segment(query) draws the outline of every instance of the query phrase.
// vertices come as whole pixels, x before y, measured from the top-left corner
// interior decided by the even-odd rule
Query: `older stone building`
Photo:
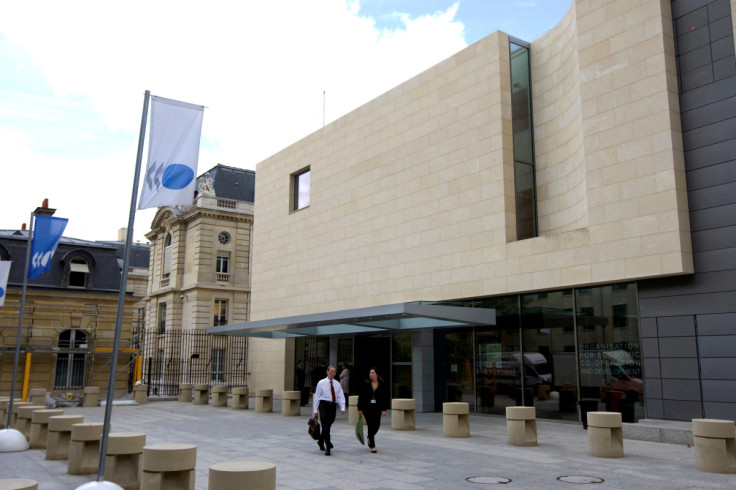
[[[51,268],[36,279],[28,281],[21,341],[21,354],[15,391],[19,397],[25,381],[27,388],[41,388],[53,393],[80,393],[85,385],[107,389],[118,305],[122,263],[118,246],[105,243],[62,237],[51,263]],[[0,259],[12,261],[5,304],[0,310],[0,391],[6,393],[10,390],[19,317],[28,232],[24,230],[1,230],[0,235]],[[135,282],[130,283],[125,300],[115,390],[118,396],[129,392],[133,379],[133,361],[138,352],[138,340],[143,320],[139,302],[143,299],[143,295],[136,295]],[[131,268],[148,262],[148,245],[136,244]]]
[[[175,395],[179,382],[184,382],[244,384],[246,375],[245,338],[238,342],[223,336],[207,336],[204,332],[205,327],[248,321],[251,289],[250,272],[255,174],[252,170],[243,170],[218,164],[200,177],[194,205],[190,207],[164,207],[159,209],[146,236],[151,242],[150,270],[146,303],[146,324],[143,359],[144,380],[150,383],[152,395]]]
[[[210,332],[252,336],[249,351],[253,388],[291,389],[295,362],[315,344],[321,345],[323,361],[355,363],[353,377],[364,378],[370,365],[377,365],[392,387],[392,396],[415,398],[418,410],[435,411],[446,401],[465,401],[474,412],[503,414],[507,405],[534,404],[540,417],[578,420],[578,402],[588,400],[594,408],[623,412],[625,419],[736,418],[736,266],[734,242],[736,60],[734,56],[734,0],[574,0],[568,13],[554,29],[530,43],[494,33],[258,164],[251,322],[210,328]]]

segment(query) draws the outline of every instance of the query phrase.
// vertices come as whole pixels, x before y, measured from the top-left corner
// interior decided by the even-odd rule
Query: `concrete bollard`
[[[158,444],[160,445],[144,446],[143,452],[140,490],[167,490],[172,488],[194,490],[195,486],[196,446],[187,444]]]
[[[100,389],[101,388],[93,386],[84,387],[84,394],[83,407],[95,407],[99,405]]]
[[[79,415],[57,415],[49,418],[45,459],[50,460],[64,460],[68,459],[72,427],[75,424],[79,424],[83,423],[83,416]]]
[[[100,443],[103,427],[103,423],[81,423],[72,425],[69,449],[68,474],[75,475],[93,474],[97,472],[99,464]]]
[[[391,417],[391,425],[393,430],[415,430],[415,399],[402,399],[396,398],[391,401],[391,408],[392,412]]]
[[[209,402],[209,384],[195,384],[193,387],[193,404],[198,405],[207,405]]]
[[[107,481],[113,482],[127,490],[137,490],[140,486],[140,474],[142,455],[146,440],[146,434],[135,432],[108,433],[108,443],[106,452],[104,478]]]
[[[256,392],[256,400],[255,413],[268,413],[272,412],[273,402],[273,389],[257,389]]]
[[[38,490],[38,485],[37,481],[29,479],[14,479],[0,479],[0,489],[5,490]]]
[[[210,466],[209,471],[208,490],[214,490],[248,489],[273,490],[276,488],[276,465],[268,462],[250,461],[237,461],[235,462],[224,462],[215,464]]]
[[[301,392],[299,391],[284,391],[282,398],[282,416],[299,416],[300,412]]]
[[[223,385],[216,385],[218,386],[213,386],[211,390],[212,394],[212,407],[227,407],[227,386]]]
[[[46,389],[41,389],[36,388],[34,389],[30,389],[28,393],[27,401],[28,401],[35,405],[45,405],[46,403],[45,399],[46,395]]]
[[[16,415],[15,429],[22,433],[26,437],[27,441],[30,437],[30,432],[32,416],[33,412],[46,409],[45,405],[25,405],[17,407],[17,411],[13,408]]]
[[[469,404],[464,402],[445,402],[443,405],[443,433],[444,437],[453,438],[464,438],[470,436],[469,427]]]
[[[232,392],[232,404],[231,408],[234,410],[247,410],[249,407],[249,389],[246,385],[246,387],[233,387]]]
[[[143,383],[134,386],[134,400],[140,405],[148,403],[148,385]]]
[[[192,403],[192,396],[193,384],[189,383],[181,383],[179,386],[179,393],[177,401],[185,403]]]
[[[696,469],[704,472],[728,474],[736,473],[736,426],[732,420],[708,419],[692,419],[692,427],[695,450],[695,457]]]
[[[506,411],[508,444],[514,446],[529,447],[538,445],[536,418],[536,412],[534,407],[516,406],[507,406]]]
[[[600,411],[596,412],[588,412],[588,430],[589,452],[590,456],[605,458],[619,458],[624,456],[623,445],[622,414],[618,412],[607,412]]]
[[[47,444],[49,419],[53,416],[60,416],[64,414],[62,409],[42,409],[33,412],[31,420],[29,440],[30,445],[30,449],[46,449]]]

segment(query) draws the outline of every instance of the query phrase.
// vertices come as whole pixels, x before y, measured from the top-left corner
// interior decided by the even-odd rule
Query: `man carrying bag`
[[[336,369],[334,366],[329,366],[327,370],[327,377],[319,381],[315,389],[313,410],[314,414],[313,418],[320,420],[322,426],[320,436],[317,442],[321,450],[324,450],[326,456],[330,456],[333,446],[330,440],[330,429],[335,420],[337,407],[339,406],[341,413],[345,414],[345,400],[344,395],[339,383],[334,380]]]

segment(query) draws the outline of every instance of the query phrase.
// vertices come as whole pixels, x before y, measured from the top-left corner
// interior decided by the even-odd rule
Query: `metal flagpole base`
[[[25,436],[21,432],[14,429],[4,429],[0,431],[0,453],[24,451],[29,449],[29,443]]]
[[[100,482],[92,482],[84,484],[76,488],[76,490],[89,490],[93,489],[98,490],[124,490],[122,487],[112,482],[106,481]]]

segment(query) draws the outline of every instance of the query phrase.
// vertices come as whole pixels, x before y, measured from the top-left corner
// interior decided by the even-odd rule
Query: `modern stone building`
[[[19,398],[25,381],[28,388],[41,388],[53,393],[81,393],[84,386],[96,386],[107,390],[118,306],[122,266],[117,245],[62,237],[51,262],[51,268],[35,279],[28,281],[21,341],[16,393]],[[9,393],[13,371],[28,234],[26,230],[1,230],[0,235],[0,259],[12,261],[5,304],[0,309],[0,392]],[[129,283],[122,320],[120,343],[115,390],[118,396],[128,393],[133,381],[133,360],[139,349],[138,338],[143,318],[137,306],[144,296],[136,294],[135,283]],[[132,256],[136,257],[131,263],[132,268],[148,262],[148,245],[136,244]]]
[[[393,396],[416,398],[418,410],[437,411],[445,401],[468,401],[473,412],[502,414],[507,405],[535,404],[539,417],[577,420],[579,400],[589,407],[622,412],[626,421],[650,418],[685,420],[696,417],[736,419],[736,66],[734,51],[735,0],[574,0],[567,15],[550,32],[528,44],[498,31],[258,164],[250,322],[209,328],[210,332],[251,336],[248,354],[252,388],[291,389],[295,361],[311,351],[328,361],[354,363],[353,376],[361,380],[375,364],[391,384]]]
[[[153,386],[152,395],[175,395],[181,382],[246,384],[245,338],[237,342],[222,336],[207,336],[204,332],[205,327],[248,321],[251,289],[250,270],[255,172],[217,164],[199,178],[199,189],[192,207],[163,207],[158,210],[151,225],[151,231],[145,236],[151,241],[151,255],[146,303],[146,325],[143,358],[143,379]]]

